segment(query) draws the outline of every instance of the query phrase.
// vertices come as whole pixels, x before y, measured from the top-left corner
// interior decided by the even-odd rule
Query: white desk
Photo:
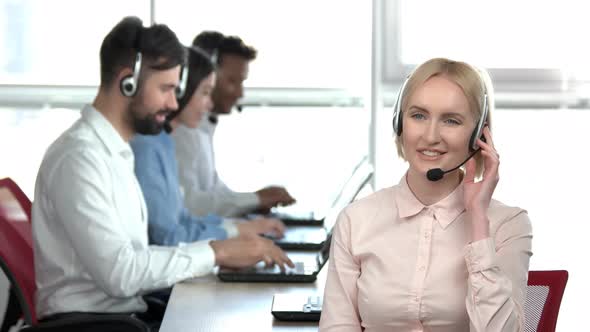
[[[241,331],[245,332],[284,331],[318,331],[318,322],[284,322],[274,319],[271,313],[273,295],[279,293],[306,294],[306,295],[323,294],[327,271],[327,263],[321,271],[315,283],[226,283],[219,280],[213,275],[181,283],[174,286],[161,327],[159,332],[180,332],[191,331],[198,332]]]

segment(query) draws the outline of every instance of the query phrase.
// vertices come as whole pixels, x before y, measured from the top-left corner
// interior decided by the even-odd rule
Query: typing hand
[[[284,271],[286,266],[293,268],[294,266],[293,262],[287,257],[285,253],[270,240],[261,237],[257,235],[252,235],[248,234],[225,240],[211,241],[210,244],[215,254],[215,261],[218,266],[233,268],[244,268],[253,266],[262,260],[268,266],[276,264]]]
[[[260,208],[267,209],[279,205],[283,206],[292,204],[297,201],[289,194],[285,188],[276,186],[271,186],[262,189],[256,192],[260,200]]]
[[[274,238],[283,238],[285,231],[285,226],[280,220],[272,218],[257,218],[250,221],[245,222],[237,224],[237,227],[240,234],[256,234],[261,235],[266,234],[270,235]]]

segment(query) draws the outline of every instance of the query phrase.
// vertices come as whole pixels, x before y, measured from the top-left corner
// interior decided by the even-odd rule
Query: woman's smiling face
[[[405,156],[410,166],[409,172],[425,175],[429,169],[438,168],[445,170],[451,169],[458,165],[469,155],[469,139],[475,127],[475,121],[473,113],[470,109],[468,100],[461,88],[455,83],[443,76],[437,75],[428,79],[411,94],[403,112],[403,119],[402,144]]]

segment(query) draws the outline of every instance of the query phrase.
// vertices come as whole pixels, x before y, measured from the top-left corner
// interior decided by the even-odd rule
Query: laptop
[[[287,226],[322,226],[325,218],[333,206],[337,204],[343,193],[347,185],[361,166],[369,161],[366,155],[360,161],[353,169],[350,176],[346,180],[338,193],[334,199],[330,207],[326,207],[313,209],[309,209],[309,206],[303,206],[296,204],[288,206],[281,206],[272,208],[271,213],[266,217],[271,217],[279,219]]]
[[[293,294],[274,294],[271,310],[272,315],[277,319],[283,321],[319,321],[320,319],[323,301],[323,297],[316,294],[311,295]]]
[[[286,250],[320,250],[335,224],[339,213],[349,204],[353,202],[359,193],[369,182],[373,174],[373,168],[365,158],[361,164],[357,165],[354,172],[345,185],[336,201],[335,201],[326,218],[323,226],[291,226],[287,227],[283,238],[272,238],[279,247]]]
[[[217,274],[218,278],[225,282],[291,282],[310,283],[315,281],[319,272],[326,263],[329,257],[331,236],[329,236],[321,250],[316,255],[306,255],[304,259],[296,260],[290,257],[296,267],[292,268],[286,267],[286,271],[282,271],[277,264],[270,267],[266,267],[264,262],[260,262],[254,267],[242,269],[238,269],[220,268]]]
[[[296,226],[300,225],[317,226],[322,226],[324,222],[324,213],[317,211],[311,211],[306,208],[302,209],[296,204],[290,206],[278,207],[272,208],[271,213],[265,216],[267,217],[280,219],[286,226]]]

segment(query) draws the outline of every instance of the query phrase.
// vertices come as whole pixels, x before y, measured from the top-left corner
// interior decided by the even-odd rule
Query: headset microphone
[[[173,130],[172,126],[171,125],[170,120],[166,119],[164,123],[163,124],[163,129],[164,129],[166,133],[170,134]]]
[[[449,171],[444,171],[440,168],[436,168],[428,170],[426,175],[428,179],[429,180],[434,182],[437,181],[441,180],[444,176],[445,174],[453,171],[457,169],[463,165],[479,151],[482,149],[478,149],[473,152],[460,164],[452,169],[448,170]]]

